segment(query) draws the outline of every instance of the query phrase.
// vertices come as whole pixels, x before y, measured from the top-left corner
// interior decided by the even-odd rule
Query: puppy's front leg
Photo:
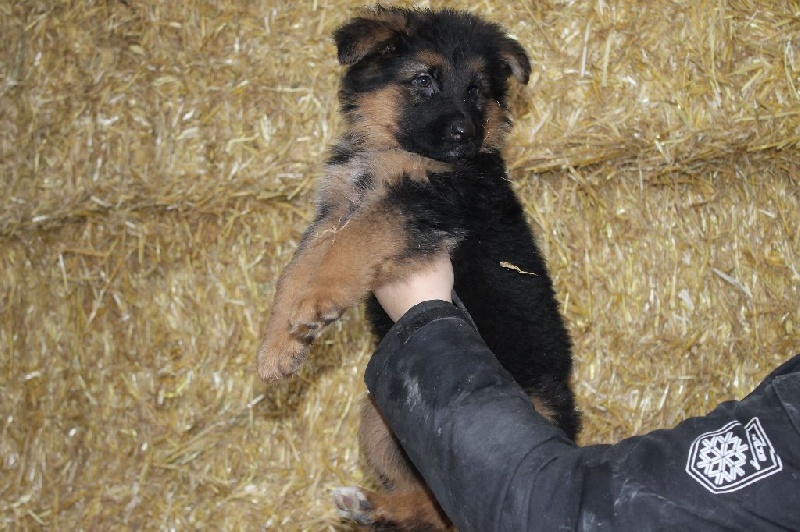
[[[319,270],[319,265],[324,255],[330,246],[335,225],[329,220],[324,219],[314,224],[308,229],[295,254],[278,279],[273,304],[268,317],[261,343],[258,349],[258,371],[261,378],[270,381],[278,380],[295,372],[303,362],[313,338],[298,337],[292,334],[290,323],[290,316],[299,298]]]
[[[276,380],[289,375],[298,369],[308,352],[310,345],[328,324],[336,320],[346,309],[360,303],[378,283],[394,278],[408,244],[404,230],[405,220],[401,213],[394,209],[383,211],[381,202],[358,212],[340,227],[317,227],[298,252],[279,280],[274,304],[258,353],[258,372],[264,380]]]

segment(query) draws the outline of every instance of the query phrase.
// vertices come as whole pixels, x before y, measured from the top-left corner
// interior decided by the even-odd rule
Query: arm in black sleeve
[[[403,446],[448,515],[462,532],[494,530],[652,530],[681,528],[711,530],[745,530],[800,529],[800,357],[786,364],[744,401],[726,403],[707,416],[688,420],[672,430],[659,431],[613,444],[578,448],[533,408],[530,399],[500,366],[466,316],[450,303],[426,301],[409,311],[383,340],[367,368],[365,383]],[[729,457],[716,463],[718,450]]]

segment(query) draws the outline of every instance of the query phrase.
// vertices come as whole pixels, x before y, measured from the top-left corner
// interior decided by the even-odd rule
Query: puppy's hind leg
[[[385,486],[383,490],[370,492],[357,487],[342,488],[334,492],[334,498],[341,516],[373,530],[443,531],[448,529],[448,521],[424,482],[402,450],[371,399],[367,398],[362,402],[361,422],[359,430],[359,441],[368,463]]]

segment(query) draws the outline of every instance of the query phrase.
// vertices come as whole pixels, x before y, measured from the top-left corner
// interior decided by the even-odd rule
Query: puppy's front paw
[[[367,497],[361,489],[355,486],[337,488],[333,490],[334,501],[337,507],[339,516],[344,519],[354,522],[362,526],[372,525],[374,521],[371,515],[373,508]]]
[[[310,292],[293,306],[287,316],[282,310],[272,314],[258,352],[258,372],[261,378],[268,381],[275,381],[291,375],[299,369],[308,354],[310,346],[328,325],[340,317],[345,307],[326,291],[315,290]]]
[[[344,305],[337,303],[336,299],[328,294],[313,294],[305,297],[295,306],[290,318],[290,334],[305,344],[310,344],[319,336],[325,327],[339,318],[344,310]]]
[[[309,345],[286,333],[280,334],[266,334],[259,347],[257,360],[259,376],[266,381],[276,381],[291,375],[298,370],[307,356],[309,349]]]

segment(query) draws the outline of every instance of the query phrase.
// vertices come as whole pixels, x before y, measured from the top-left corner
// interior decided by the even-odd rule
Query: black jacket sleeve
[[[403,446],[454,524],[462,531],[577,530],[800,530],[800,358],[796,357],[777,370],[745,400],[723,404],[706,416],[687,420],[674,428],[627,439],[614,445],[577,446],[534,410],[530,400],[496,361],[465,314],[447,302],[425,302],[408,312],[382,341],[367,368],[365,378],[369,390]]]

